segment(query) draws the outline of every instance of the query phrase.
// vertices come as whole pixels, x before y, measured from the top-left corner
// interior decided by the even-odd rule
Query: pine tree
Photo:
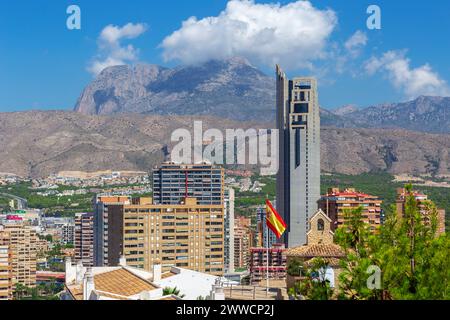
[[[406,189],[405,210],[403,217],[398,217],[396,207],[392,206],[387,214],[386,221],[377,234],[371,235],[367,230],[361,217],[362,208],[346,212],[344,225],[337,230],[335,241],[346,250],[346,258],[340,262],[343,270],[340,275],[339,298],[344,299],[394,299],[398,300],[415,299],[449,299],[450,261],[450,239],[448,235],[437,236],[437,210],[431,201],[420,203],[425,206],[422,213],[412,190],[412,186],[408,185]],[[377,266],[381,271],[381,288],[372,290],[367,287],[368,271],[369,266]],[[423,212],[428,212],[427,216],[423,216]]]

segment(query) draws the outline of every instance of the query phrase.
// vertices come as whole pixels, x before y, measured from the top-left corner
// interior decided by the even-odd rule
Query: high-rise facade
[[[12,258],[11,251],[9,245],[10,239],[9,232],[2,231],[2,226],[0,226],[0,300],[8,300],[12,299]]]
[[[120,258],[123,250],[122,246],[123,242],[123,206],[131,203],[131,197],[125,196],[97,196],[94,200],[94,266],[115,266],[119,265]]]
[[[234,267],[240,269],[248,269],[250,260],[250,250],[253,246],[254,242],[254,234],[251,228],[251,218],[239,217],[235,219],[234,236]]]
[[[224,202],[224,261],[224,265],[225,273],[234,273],[234,228],[235,212],[234,208],[235,196],[235,191],[231,188],[225,189]]]
[[[37,252],[36,243],[38,238],[35,231],[31,227],[27,226],[20,222],[13,222],[3,225],[3,231],[0,232],[7,232],[9,238],[8,243],[11,256],[12,286],[18,283],[33,288],[36,284],[36,268]]]
[[[170,271],[172,267],[180,267],[196,271],[219,275],[224,275],[224,203],[217,205],[198,205],[195,198],[185,198],[178,204],[155,204],[151,198],[135,198],[131,204],[124,205],[124,215],[123,254],[126,259],[127,265],[147,270],[152,270],[152,266],[160,263],[164,272]]]
[[[276,96],[277,112],[277,127],[279,131],[279,170],[277,176],[277,201],[278,211],[287,224],[287,230],[284,236],[284,241],[288,248],[306,244],[306,237],[309,227],[309,220],[318,209],[317,202],[320,198],[320,112],[316,80],[312,78],[300,77],[289,80],[281,69],[277,65],[277,92]]]
[[[75,249],[75,262],[81,261],[85,267],[90,267],[94,266],[94,213],[77,213],[75,217],[74,245]]]
[[[223,204],[223,189],[224,173],[223,169],[209,164],[177,165],[179,164],[165,163],[160,167],[153,171],[153,200],[155,204],[179,204],[184,198],[196,198],[199,205],[218,205]]]

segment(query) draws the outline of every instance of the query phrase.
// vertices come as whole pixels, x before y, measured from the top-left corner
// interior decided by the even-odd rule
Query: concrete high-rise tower
[[[316,80],[312,78],[300,77],[289,80],[277,64],[277,103],[277,127],[279,131],[279,171],[277,177],[277,209],[289,227],[284,236],[284,240],[287,247],[293,247],[306,244],[306,236],[309,226],[309,220],[317,210],[320,196],[320,114]]]

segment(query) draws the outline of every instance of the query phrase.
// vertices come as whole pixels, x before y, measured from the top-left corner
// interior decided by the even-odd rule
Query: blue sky
[[[0,111],[5,112],[35,109],[72,109],[82,90],[94,77],[92,67],[96,61],[105,62],[112,54],[125,53],[124,63],[146,62],[168,66],[199,62],[194,59],[205,59],[229,51],[229,55],[241,55],[268,74],[274,73],[273,62],[278,62],[286,69],[289,76],[310,75],[319,77],[320,102],[324,107],[332,108],[348,104],[364,106],[385,102],[403,101],[424,94],[449,95],[450,67],[450,1],[436,0],[425,6],[422,2],[401,0],[394,1],[358,0],[336,1],[311,1],[312,9],[291,6],[297,1],[279,1],[280,7],[269,7],[270,1],[256,1],[247,3],[249,10],[227,9],[227,0],[177,0],[155,1],[133,0],[123,1],[89,0],[57,1],[51,0],[3,1],[0,17]],[[241,30],[242,25],[233,23],[236,15],[245,20],[247,14],[256,21],[254,27],[260,31],[267,22],[260,12],[273,12],[276,21],[273,27],[285,35],[286,25],[279,12],[290,12],[299,18],[305,12],[323,24],[314,25],[308,21],[295,21],[294,30],[311,27],[311,34],[304,34],[314,40],[315,46],[301,39],[293,48],[289,44],[295,42],[265,33],[269,41],[275,41],[285,49],[278,55],[269,47],[258,44],[247,48],[245,38],[236,38]],[[67,30],[66,25],[66,7],[75,3],[81,8],[82,30]],[[366,9],[371,4],[376,4],[382,9],[382,30],[368,30]],[[110,24],[116,27],[112,31],[123,35],[127,24],[144,27],[106,44],[100,37],[101,31]],[[211,31],[211,37],[230,39],[229,44],[211,44],[206,35]],[[182,28],[182,22],[193,16],[198,17],[190,28]],[[219,16],[222,12],[222,18],[217,22],[201,19]],[[179,30],[178,38],[170,35]],[[347,42],[356,34],[355,42]],[[197,48],[205,48],[199,56]],[[171,40],[161,47],[165,39]],[[223,25],[230,26],[227,32]]]

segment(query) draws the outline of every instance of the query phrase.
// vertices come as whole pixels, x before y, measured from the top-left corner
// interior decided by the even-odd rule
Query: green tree
[[[368,276],[367,271],[370,266],[374,264],[372,257],[372,249],[371,244],[373,237],[370,233],[368,224],[363,221],[363,208],[360,207],[352,209],[348,209],[344,211],[344,224],[338,228],[335,234],[335,242],[343,248],[346,253],[346,257],[340,261],[342,271],[339,277],[340,282],[339,289],[339,293],[338,298],[343,299],[359,300],[366,299],[378,299],[382,297],[382,292],[379,290],[372,290],[368,288],[367,283]]]
[[[326,271],[329,265],[324,259],[316,258],[311,261],[311,266],[305,270],[305,273],[299,281],[297,281],[293,288],[289,289],[289,295],[295,299],[304,300],[306,299],[311,300],[330,300],[332,297],[334,292],[330,285],[330,282],[326,278]]]
[[[180,295],[180,290],[176,287],[173,288],[167,287],[163,289],[163,296],[172,295],[176,296],[180,298],[184,298],[185,296],[184,294]]]
[[[344,299],[394,299],[398,300],[413,299],[449,299],[450,259],[449,250],[450,244],[448,235],[437,236],[437,211],[432,201],[418,203],[410,185],[406,189],[404,217],[398,217],[396,207],[392,206],[388,211],[385,222],[376,235],[367,233],[358,210],[350,212],[354,218],[347,219],[345,224],[336,231],[336,242],[346,250],[346,258],[341,261],[343,270],[340,276],[340,287],[339,298]],[[370,290],[367,283],[369,277],[368,270],[370,266],[377,266],[381,271],[381,288]],[[424,216],[422,209],[429,214]]]
[[[297,259],[294,259],[290,260],[287,266],[287,274],[291,276],[300,276],[302,275],[301,272],[304,268],[303,263],[301,262]]]
[[[437,211],[433,201],[421,202],[424,207],[422,211],[409,184],[406,188],[406,195],[404,217],[400,218],[396,216],[396,212],[394,206],[390,210],[386,224],[381,229],[382,236],[373,242],[374,260],[379,266],[383,273],[383,285],[393,299],[407,300],[412,299],[424,300],[433,299],[449,299],[449,290],[450,270],[448,266],[450,262],[449,248],[450,240],[448,235],[437,236]],[[423,212],[429,213],[425,217]]]

